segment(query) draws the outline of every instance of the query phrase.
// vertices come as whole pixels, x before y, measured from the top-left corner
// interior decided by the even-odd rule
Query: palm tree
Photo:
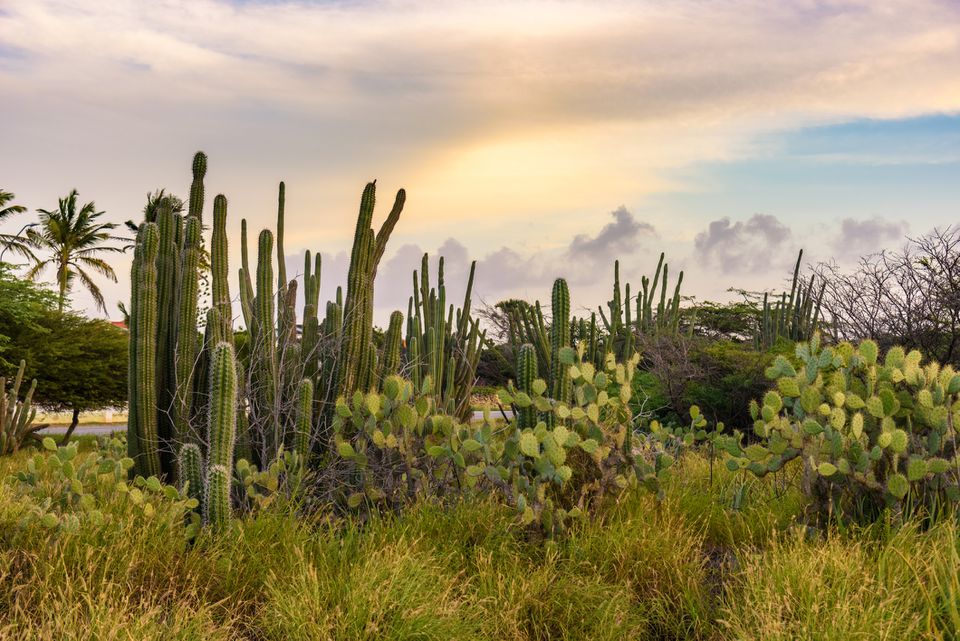
[[[126,242],[130,240],[110,233],[119,225],[112,223],[101,223],[97,222],[104,212],[97,212],[93,201],[84,204],[78,209],[77,201],[78,193],[74,188],[66,198],[60,198],[57,210],[38,209],[40,216],[38,228],[30,230],[27,235],[27,242],[31,248],[48,253],[49,257],[37,261],[27,273],[26,278],[35,279],[43,269],[49,266],[54,267],[59,288],[59,311],[63,310],[74,279],[78,278],[90,293],[101,310],[106,311],[102,293],[87,270],[91,270],[116,282],[117,278],[113,268],[97,255],[105,252],[122,253],[125,249],[107,244],[113,242]]]
[[[3,252],[9,249],[24,256],[29,259],[35,259],[26,242],[26,239],[18,234],[4,234],[0,233],[0,246]],[[0,224],[6,219],[20,213],[25,212],[27,208],[21,205],[13,204],[9,204],[16,196],[12,193],[0,189]]]

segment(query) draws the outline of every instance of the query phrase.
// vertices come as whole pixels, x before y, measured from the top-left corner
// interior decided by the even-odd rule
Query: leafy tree
[[[69,439],[78,423],[80,413],[122,406],[127,402],[128,333],[106,321],[86,318],[76,314],[47,309],[34,326],[19,333],[12,345],[6,347],[6,360],[23,359],[27,362],[26,378],[37,378],[38,383],[34,398],[35,405],[51,411],[70,411],[73,415],[63,442]]]
[[[0,233],[0,252],[10,250],[23,256],[29,259],[34,258],[27,243],[25,238],[18,235]],[[26,211],[26,207],[18,204],[10,204],[15,195],[0,188],[0,224],[9,218]]]
[[[47,258],[39,259],[27,273],[27,278],[34,279],[48,266],[55,268],[58,287],[58,310],[63,311],[74,279],[78,278],[91,294],[101,310],[106,311],[102,294],[88,270],[95,272],[116,282],[117,277],[112,267],[98,255],[104,253],[123,252],[124,248],[107,244],[112,242],[128,240],[111,232],[118,226],[114,223],[101,223],[97,221],[105,212],[97,212],[93,200],[78,207],[77,199],[78,193],[75,188],[64,198],[59,199],[59,207],[54,210],[37,209],[40,214],[39,227],[28,232],[27,243],[31,248],[48,254]]]
[[[19,362],[19,356],[7,354],[13,348],[15,352],[14,339],[29,331],[35,331],[41,328],[40,322],[48,311],[56,308],[57,295],[46,287],[19,278],[12,274],[8,265],[0,263],[0,338],[0,369],[7,371],[14,370]]]

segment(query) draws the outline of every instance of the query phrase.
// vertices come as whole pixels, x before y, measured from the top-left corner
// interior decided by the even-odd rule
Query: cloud
[[[859,118],[887,119],[960,111],[959,4],[954,0],[844,0],[758,3],[754,0],[651,2],[536,0],[525,2],[382,0],[336,2],[189,0],[3,0],[0,15],[0,122],[17,124],[4,130],[6,147],[19,150],[0,159],[3,178],[30,206],[48,206],[73,185],[97,200],[118,223],[140,209],[144,191],[165,186],[185,195],[190,154],[200,147],[210,153],[209,193],[224,192],[256,228],[275,209],[275,181],[288,181],[288,247],[348,247],[359,187],[375,176],[410,191],[402,241],[432,248],[454,235],[483,257],[501,252],[503,228],[528,220],[556,219],[507,242],[491,283],[540,285],[549,269],[566,267],[551,251],[565,248],[576,233],[609,224],[599,202],[640,203],[649,194],[696,189],[676,176],[693,163],[734,160],[769,153],[754,144],[758,134]],[[583,237],[580,256],[601,255],[602,234]],[[126,297],[124,281],[108,292],[113,300]]]
[[[903,240],[910,226],[904,221],[891,221],[876,217],[863,220],[846,218],[841,221],[839,233],[831,245],[838,256],[858,257],[867,254],[879,251]]]
[[[639,221],[622,205],[610,213],[614,220],[603,227],[595,237],[590,237],[585,234],[577,234],[571,242],[568,251],[569,255],[574,258],[581,257],[608,260],[619,252],[634,249],[640,236],[655,236],[655,229],[651,224]]]
[[[710,222],[706,231],[697,234],[694,243],[696,254],[705,264],[718,266],[724,273],[737,272],[758,272],[769,270],[772,264],[780,265],[782,256],[788,249],[788,245],[792,235],[791,230],[774,216],[765,214],[755,214],[746,221],[731,222],[730,218],[726,217]]]

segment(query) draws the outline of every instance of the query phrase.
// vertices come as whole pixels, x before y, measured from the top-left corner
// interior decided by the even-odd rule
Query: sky
[[[471,260],[477,260],[476,304],[515,297],[548,299],[553,278],[568,277],[575,311],[608,301],[615,259],[620,259],[622,278],[637,285],[665,251],[673,274],[684,269],[684,292],[699,299],[728,300],[729,288],[780,289],[801,247],[806,260],[853,264],[861,254],[901,245],[906,237],[960,222],[960,3],[956,0],[749,0],[466,2],[391,1],[69,0],[0,0],[0,186],[29,208],[50,208],[73,187],[116,222],[138,217],[148,192],[161,187],[186,198],[193,152],[207,152],[207,221],[216,192],[228,196],[232,265],[238,266],[240,218],[255,230],[274,225],[277,183],[287,181],[286,247],[291,274],[299,272],[304,249],[323,252],[323,299],[343,281],[361,192],[366,181],[378,179],[378,225],[399,187],[407,188],[408,200],[377,277],[376,309],[381,324],[393,309],[406,309],[412,273],[424,251],[445,256],[450,298],[459,296]],[[128,295],[129,255],[110,258],[120,277],[116,284],[101,280],[110,318]],[[86,292],[76,290],[74,308],[101,317]],[[9,234],[31,218],[25,213],[0,228]]]

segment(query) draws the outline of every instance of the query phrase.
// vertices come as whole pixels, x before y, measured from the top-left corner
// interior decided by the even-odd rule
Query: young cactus
[[[198,445],[191,442],[181,447],[179,457],[178,465],[181,477],[181,488],[185,487],[189,497],[197,499],[201,506],[205,500],[203,484],[203,467],[202,454]]]
[[[303,379],[299,385],[296,403],[296,425],[295,448],[302,466],[306,467],[308,463],[312,444],[312,417],[314,389],[311,379]]]
[[[232,345],[222,341],[214,350],[210,378],[210,397],[209,430],[210,451],[209,458],[211,466],[220,465],[228,470],[232,469],[236,429],[237,399],[237,368]]]
[[[570,299],[568,286],[564,279],[557,279],[553,287],[551,305],[552,314],[551,339],[551,378],[553,399],[559,402],[568,403],[570,396],[570,382],[566,367],[561,361],[559,354],[561,349],[569,347],[571,343],[570,324]]]
[[[222,465],[214,464],[208,469],[206,480],[206,490],[203,505],[204,521],[215,529],[219,530],[223,528],[229,520],[231,515],[230,498],[230,486],[231,476],[227,468]]]
[[[519,350],[517,360],[517,386],[519,390],[529,395],[533,394],[533,382],[538,376],[537,354],[532,344],[523,344]],[[537,414],[535,406],[531,405],[519,410],[519,429],[529,428],[533,429],[537,423]]]

